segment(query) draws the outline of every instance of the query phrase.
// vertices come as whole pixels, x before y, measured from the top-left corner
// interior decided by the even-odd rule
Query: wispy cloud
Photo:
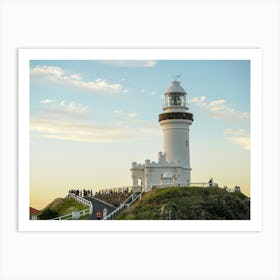
[[[68,102],[64,100],[60,101],[53,100],[49,99],[46,99],[39,102],[42,103],[44,107],[43,108],[44,112],[50,113],[50,114],[58,116],[60,118],[64,117],[79,118],[84,118],[87,116],[88,110],[87,106],[82,105],[75,102],[74,101]]]
[[[47,104],[55,102],[55,100],[49,99],[43,99],[45,100],[41,100],[40,103],[45,104]]]
[[[103,60],[105,61],[100,61],[101,63],[110,65],[118,67],[154,67],[157,65],[157,61],[153,60]]]
[[[134,118],[138,116],[139,115],[135,112],[131,112],[127,113],[122,110],[114,110],[112,113],[118,117],[118,119],[120,118],[127,117]]]
[[[60,101],[54,101],[51,103],[43,103],[44,108],[42,116],[32,117],[30,125],[33,138],[35,137],[83,142],[95,142],[104,143],[119,142],[142,141],[160,135],[160,130],[157,124],[152,123],[138,118],[138,114],[134,112],[124,112],[121,110],[114,110],[109,122],[94,120],[89,117],[88,107],[72,102],[68,102],[64,100]]]
[[[231,129],[227,129],[226,131],[225,129],[225,139],[229,141],[230,142],[237,144],[243,148],[245,150],[249,151],[250,149],[250,135],[248,131],[241,129],[235,130]]]
[[[190,100],[190,103],[195,104],[199,109],[204,111],[214,118],[236,121],[249,120],[250,116],[247,112],[240,112],[234,109],[227,105],[226,100],[222,99],[216,100],[210,101],[212,102],[207,102],[205,96],[201,96],[199,97],[195,97]]]
[[[156,96],[157,94],[157,92],[152,90],[140,89],[139,92],[140,94],[144,94],[152,96]]]
[[[146,140],[150,137],[155,137],[156,135],[160,135],[160,131],[153,125],[148,122],[138,120],[133,123],[128,119],[122,123],[114,124],[103,124],[84,122],[86,123],[74,123],[70,121],[46,118],[42,117],[40,118],[31,118],[31,129],[33,136],[52,139],[56,139],[72,141],[85,142],[110,143],[115,142],[122,142],[141,141]]]
[[[120,110],[115,110],[114,109],[113,114],[120,114],[124,111]]]
[[[30,69],[30,75],[33,76],[37,75],[38,76],[45,75],[49,77],[50,78],[55,78],[59,79],[63,78],[64,74],[64,72],[62,68],[55,66],[48,66],[44,65],[42,66],[37,66],[33,68]]]
[[[111,83],[104,79],[98,78],[93,81],[88,81],[84,79],[80,73],[73,73],[68,75],[64,72],[66,71],[60,67],[54,66],[45,66],[47,65],[40,66],[40,65],[30,69],[31,78],[35,78],[63,85],[71,86],[91,92],[95,94],[103,95],[107,95],[124,94],[128,93],[128,90],[124,88],[121,84],[117,83]]]
[[[132,117],[133,118],[137,116],[138,114],[134,112],[132,113],[128,113],[128,115],[127,113],[128,117]]]

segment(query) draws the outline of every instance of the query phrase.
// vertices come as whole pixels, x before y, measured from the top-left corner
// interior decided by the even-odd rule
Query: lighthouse
[[[132,162],[130,171],[131,171],[133,186],[137,186],[142,185],[147,192],[153,187],[182,186],[188,186],[191,182],[190,152],[189,135],[190,127],[193,121],[193,114],[188,111],[187,102],[187,93],[177,80],[171,82],[164,94],[165,98],[165,103],[163,108],[163,112],[159,114],[159,122],[162,128],[163,134],[163,152],[158,152],[158,160],[157,162],[146,159],[144,163],[140,164],[136,162]]]
[[[176,162],[181,165],[183,170],[182,179],[189,185],[191,176],[190,159],[189,131],[189,128],[193,121],[193,114],[188,112],[188,108],[186,102],[186,96],[187,94],[179,82],[175,80],[176,81],[172,81],[169,87],[165,93],[165,105],[163,109],[164,112],[159,115],[159,122],[162,127],[163,135],[163,148],[164,152],[167,162]]]

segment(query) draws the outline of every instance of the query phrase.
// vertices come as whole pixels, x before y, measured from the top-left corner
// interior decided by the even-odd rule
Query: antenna
[[[171,76],[172,80],[175,81],[179,81],[181,77],[181,72],[180,74],[172,75]]]

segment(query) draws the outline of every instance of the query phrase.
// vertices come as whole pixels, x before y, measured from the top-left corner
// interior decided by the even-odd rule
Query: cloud
[[[127,116],[131,118],[134,118],[138,116],[139,115],[135,112],[132,112],[126,113],[121,110],[114,110],[112,113],[117,116],[119,117],[117,118],[122,117],[123,117]]]
[[[195,97],[190,100],[190,103],[195,104],[198,108],[207,113],[212,117],[215,118],[228,120],[235,121],[249,120],[250,116],[247,112],[239,112],[232,108],[227,105],[225,100],[224,99],[214,100],[210,102],[207,102],[205,96],[201,96],[199,97]]]
[[[31,78],[35,78],[62,85],[72,86],[81,89],[86,90],[95,94],[104,95],[109,95],[124,94],[128,93],[128,90],[124,88],[121,84],[117,83],[110,83],[104,79],[98,78],[93,81],[87,81],[78,73],[74,73],[69,75],[65,74],[65,70],[60,67],[54,66],[45,66],[47,65],[39,66],[41,65],[31,68],[30,72]]]
[[[160,129],[157,124],[137,118],[138,114],[134,112],[127,113],[120,110],[114,110],[108,120],[101,117],[101,120],[90,118],[87,106],[73,102],[74,101],[68,102],[64,100],[58,101],[54,101],[51,103],[43,103],[44,108],[43,113],[41,116],[32,117],[30,123],[32,137],[36,137],[52,139],[57,139],[70,141],[108,143],[117,142],[138,141],[149,140],[161,134]]]
[[[241,129],[235,130],[231,129],[227,129],[226,131],[225,129],[225,139],[229,141],[230,142],[237,144],[243,148],[245,150],[249,151],[250,149],[250,135],[248,131]]]
[[[103,60],[105,61],[100,61],[101,63],[110,65],[118,67],[154,67],[157,65],[157,61],[153,60]]]
[[[114,109],[113,114],[120,114],[124,111],[120,110],[115,110]]]
[[[36,76],[47,75],[51,78],[54,77],[61,79],[63,77],[64,73],[63,69],[59,67],[53,66],[48,66],[44,65],[42,66],[37,66],[33,68],[31,68],[30,73],[31,76]]]
[[[199,97],[195,97],[190,100],[191,103],[197,103],[199,105],[203,105],[203,106],[208,104],[205,102],[206,98],[205,96],[201,96]]]
[[[47,104],[55,102],[55,100],[49,99],[44,99],[46,100],[41,100],[40,103],[45,104]]]
[[[122,123],[114,124],[116,123],[107,124],[83,122],[73,122],[65,120],[52,119],[44,117],[40,118],[31,118],[31,125],[30,125],[33,137],[38,137],[71,141],[84,142],[109,143],[118,142],[142,141],[160,135],[160,130],[155,128],[155,126],[148,122],[142,120],[138,120],[134,122],[127,119]]]
[[[44,104],[44,112],[46,112],[55,116],[58,118],[66,117],[77,118],[83,118],[87,117],[88,110],[87,106],[82,105],[74,102],[75,101],[68,102],[64,100],[60,101],[51,100],[49,99],[45,99],[40,102],[40,103]]]
[[[127,115],[130,117],[135,117],[139,114],[135,113],[128,113]]]

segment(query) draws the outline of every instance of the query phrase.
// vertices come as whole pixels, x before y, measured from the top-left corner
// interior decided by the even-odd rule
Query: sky
[[[133,161],[143,164],[146,159],[157,161],[157,155],[163,148],[161,127],[158,122],[158,116],[162,111],[164,103],[164,93],[178,74],[181,85],[186,91],[189,110],[193,115],[194,121],[190,128],[191,182],[207,182],[212,177],[219,186],[240,186],[243,193],[250,196],[250,61],[243,60],[123,60],[33,60],[30,63],[30,206],[41,209],[57,197],[64,197],[71,188],[98,190],[104,188],[131,186],[132,181],[129,169]]]

